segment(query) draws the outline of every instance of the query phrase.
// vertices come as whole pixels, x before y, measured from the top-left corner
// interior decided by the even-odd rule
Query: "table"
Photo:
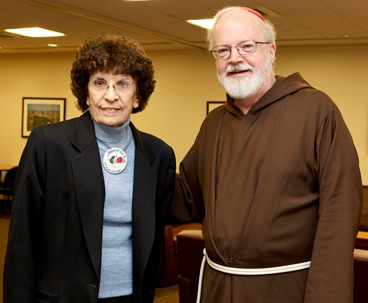
[[[357,239],[358,238],[363,239],[367,239],[368,241],[368,232],[362,231],[358,231]]]
[[[359,231],[357,236],[355,248],[356,246],[356,248],[368,250],[368,232],[366,231]]]

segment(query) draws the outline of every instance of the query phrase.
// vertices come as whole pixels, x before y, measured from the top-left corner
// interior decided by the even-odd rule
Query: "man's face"
[[[268,85],[270,78],[274,78],[273,71],[273,64],[275,57],[275,46],[272,44],[258,44],[255,52],[248,55],[240,55],[235,47],[238,43],[246,40],[250,40],[262,42],[271,42],[266,40],[264,21],[251,13],[234,11],[226,14],[218,21],[213,31],[214,45],[219,46],[223,45],[232,46],[230,57],[226,59],[216,61],[217,73],[220,82],[230,96],[236,99],[243,99],[259,93],[263,94],[269,88]]]

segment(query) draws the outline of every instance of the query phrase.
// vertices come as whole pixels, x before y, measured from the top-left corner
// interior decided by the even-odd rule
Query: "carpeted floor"
[[[7,238],[9,223],[9,218],[6,217],[3,212],[0,212],[0,303],[3,303],[3,287],[2,278],[3,268],[5,253],[7,242]],[[179,303],[178,289],[177,285],[167,287],[157,288],[154,303]]]
[[[179,285],[175,285],[171,286],[159,288],[156,289],[156,294],[155,298],[154,303],[179,303],[178,286]]]

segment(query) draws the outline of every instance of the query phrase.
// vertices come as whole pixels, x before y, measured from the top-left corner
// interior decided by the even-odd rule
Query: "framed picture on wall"
[[[22,137],[27,138],[31,132],[34,127],[53,123],[63,121],[65,120],[65,116],[66,98],[43,98],[27,97],[23,97],[22,110]]]
[[[208,115],[209,112],[214,109],[221,105],[222,105],[226,102],[224,101],[207,101],[206,108],[206,114]]]

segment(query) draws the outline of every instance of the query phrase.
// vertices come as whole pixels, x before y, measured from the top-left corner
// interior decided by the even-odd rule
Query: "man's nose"
[[[239,62],[244,60],[243,56],[240,55],[236,46],[232,46],[231,48],[230,55],[228,59],[228,62],[232,62],[231,63],[235,62]]]

